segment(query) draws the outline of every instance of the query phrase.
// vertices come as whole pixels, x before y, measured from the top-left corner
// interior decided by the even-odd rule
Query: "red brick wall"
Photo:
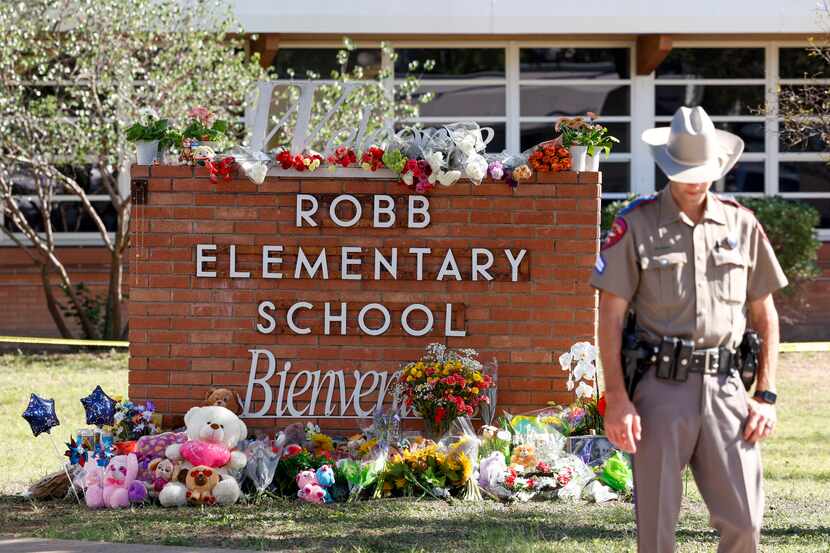
[[[326,216],[317,228],[295,228],[296,193],[317,195],[322,207],[338,193],[351,193],[370,203],[372,194],[385,193],[406,204],[407,189],[394,181],[321,178],[268,178],[260,187],[242,178],[214,184],[197,168],[195,177],[187,167],[133,167],[133,179],[149,178],[147,204],[134,210],[130,319],[130,398],[152,398],[163,413],[177,417],[203,398],[210,387],[231,387],[244,396],[250,365],[250,347],[267,347],[281,359],[292,359],[294,370],[396,370],[401,362],[418,359],[427,343],[438,341],[453,347],[476,347],[485,359],[499,359],[499,407],[517,411],[571,398],[556,358],[576,341],[593,339],[597,300],[587,281],[598,249],[599,174],[574,174],[544,175],[513,190],[502,183],[485,183],[476,188],[465,182],[429,193],[431,223],[426,229],[375,229],[364,219],[358,227],[344,229],[334,226]],[[443,253],[447,248],[467,252],[472,247],[528,249],[517,282],[415,281],[407,274],[396,280],[343,281],[335,269],[330,278],[266,280],[257,278],[262,244],[285,244],[283,272],[292,271],[291,252],[299,244],[306,251],[325,246],[338,256],[340,245],[387,248],[429,247]],[[466,326],[467,337],[444,338],[441,313],[436,313],[436,330],[423,338],[402,335],[393,312],[391,332],[375,337],[356,333],[353,312],[371,301],[386,304],[391,310],[410,303],[457,305],[457,323]],[[266,335],[256,332],[257,304],[266,298],[283,307],[303,299],[317,304],[318,310],[306,319],[314,331],[301,337],[286,330]],[[320,302],[350,303],[348,336],[324,336],[319,330]],[[217,278],[196,278],[195,244],[218,244]],[[227,245],[236,244],[240,270],[251,270],[252,279],[228,279]],[[357,427],[357,419],[317,420],[325,426]],[[286,421],[248,419],[255,426],[284,425]]]
[[[16,247],[0,247],[0,302],[5,316],[0,317],[0,335],[25,336],[44,336],[52,337],[60,336],[46,306],[40,271],[24,251]],[[57,247],[56,255],[65,265],[74,283],[84,283],[97,293],[105,293],[109,274],[109,255],[103,247]],[[53,285],[53,293],[58,301],[62,301],[64,296],[58,285],[58,278],[54,274],[50,280]],[[81,337],[76,326],[67,320],[76,337]]]

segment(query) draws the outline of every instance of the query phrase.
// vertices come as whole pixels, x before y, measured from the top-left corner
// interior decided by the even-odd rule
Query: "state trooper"
[[[633,454],[638,550],[642,553],[673,553],[682,494],[682,471],[689,465],[715,527],[720,533],[719,553],[757,552],[764,506],[759,441],[771,435],[776,425],[775,380],[780,327],[772,293],[788,284],[760,223],[749,209],[709,191],[712,183],[726,175],[742,154],[744,142],[736,135],[716,129],[703,108],[681,108],[674,114],[671,126],[647,130],[641,135],[670,183],[658,194],[636,200],[620,213],[602,246],[590,283],[600,291],[598,340],[606,385],[606,432],[613,445]],[[747,316],[761,338],[754,397],[748,397],[738,370],[738,353],[747,325]],[[632,393],[621,362],[622,333],[630,310],[636,317],[636,339],[648,352],[637,364],[641,378]]]

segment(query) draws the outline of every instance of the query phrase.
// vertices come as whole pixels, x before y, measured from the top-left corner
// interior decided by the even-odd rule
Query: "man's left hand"
[[[755,443],[770,436],[773,432],[777,422],[777,418],[775,406],[770,404],[759,401],[752,398],[748,398],[749,414],[745,426],[743,436],[745,440],[751,443]]]

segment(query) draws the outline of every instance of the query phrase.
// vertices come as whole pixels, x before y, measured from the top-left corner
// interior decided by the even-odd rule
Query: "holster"
[[[633,400],[634,393],[639,382],[646,370],[646,363],[654,354],[653,349],[639,340],[636,329],[636,316],[633,312],[629,312],[622,336],[621,361],[626,389],[629,399]]]
[[[756,379],[762,342],[760,335],[754,330],[749,329],[744,333],[742,341],[738,349],[738,368],[740,376],[746,390],[750,390]]]

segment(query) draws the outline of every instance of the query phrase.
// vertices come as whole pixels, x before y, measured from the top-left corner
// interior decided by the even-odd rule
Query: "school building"
[[[434,93],[434,100],[422,106],[419,120],[429,126],[470,119],[496,131],[487,151],[521,151],[551,137],[557,117],[596,112],[621,143],[601,166],[604,201],[660,190],[666,183],[639,137],[644,129],[667,124],[677,107],[702,105],[720,128],[741,135],[747,146],[740,162],[715,189],[738,196],[778,195],[812,204],[821,212],[820,238],[830,241],[830,190],[824,143],[815,142],[794,148],[778,140],[778,121],[758,110],[776,104],[778,89],[803,84],[806,76],[822,72],[822,62],[805,51],[809,38],[830,31],[830,17],[812,0],[700,0],[688,3],[675,2],[595,0],[591,2],[530,0],[423,0],[417,3],[368,0],[345,2],[314,0],[293,3],[238,0],[233,3],[253,50],[283,78],[327,77],[339,65],[335,56],[347,35],[355,44],[349,64],[360,63],[369,79],[385,70],[391,83],[406,76],[413,61],[435,60],[435,69],[423,73],[420,94]],[[57,335],[41,290],[41,275],[11,240],[0,237],[0,305],[6,307],[0,321],[0,335]],[[61,254],[75,281],[104,284],[108,277],[107,256],[90,221],[85,220],[75,198],[66,195],[53,217],[60,231]],[[830,339],[830,247],[826,242],[819,258],[824,272],[799,301],[781,298],[785,339]],[[106,214],[107,195],[93,196]],[[396,60],[381,48],[384,43],[395,48]],[[97,176],[90,174],[86,184],[94,191]]]

